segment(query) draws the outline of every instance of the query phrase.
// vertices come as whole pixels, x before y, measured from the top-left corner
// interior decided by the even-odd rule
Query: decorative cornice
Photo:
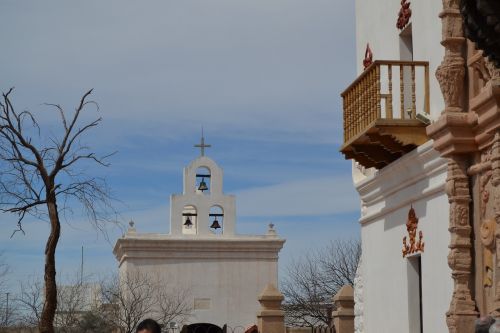
[[[491,144],[494,134],[500,127],[500,80],[496,79],[489,80],[480,93],[470,100],[469,106],[470,112],[444,112],[438,120],[427,127],[426,130],[428,136],[434,138],[434,148],[440,152],[441,156],[445,157],[449,157],[455,154],[463,154],[472,153],[483,149]]]
[[[444,112],[437,121],[429,125],[426,130],[428,136],[434,138],[434,148],[441,153],[441,156],[446,157],[450,156],[452,154],[457,154],[469,153],[477,150],[477,146],[475,140],[473,128],[477,125],[477,118],[474,114],[461,112]]]
[[[355,186],[361,198],[365,203],[372,204],[376,201],[382,200],[387,196],[397,192],[405,188],[442,170],[446,165],[446,160],[439,158],[438,154],[433,148],[432,142],[427,142],[383,169],[365,178],[361,181],[355,184]],[[404,173],[404,181],[402,182],[393,178],[400,173]]]
[[[356,184],[356,188],[360,196],[363,207],[378,207],[383,201],[385,203],[382,208],[362,208],[363,215],[359,221],[362,225],[367,224],[376,220],[383,216],[419,200],[428,197],[444,193],[444,177],[446,173],[447,163],[445,159],[439,158],[439,154],[433,149],[432,142],[428,142],[403,157],[375,174],[368,177]],[[435,178],[437,181],[430,184],[424,189],[418,192],[413,192],[402,195],[397,195],[403,191],[407,190],[420,181]],[[389,196],[395,196],[396,200],[391,200],[389,205],[387,199]],[[402,175],[398,178],[396,175]]]
[[[194,259],[262,259],[277,260],[279,252],[283,246],[286,240],[275,238],[253,238],[214,239],[210,238],[202,239],[176,238],[150,239],[144,238],[121,238],[117,240],[113,252],[120,265],[126,260],[138,258],[145,259],[172,259],[170,258]]]

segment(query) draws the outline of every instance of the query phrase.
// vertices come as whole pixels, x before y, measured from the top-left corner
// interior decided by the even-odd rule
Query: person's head
[[[500,333],[500,319],[496,319],[492,325],[491,325],[489,329],[489,333]]]
[[[475,333],[489,333],[490,326],[495,322],[495,319],[490,316],[484,316],[486,317],[481,317],[475,320]]]
[[[155,320],[151,319],[145,319],[137,326],[136,333],[161,333],[161,328],[160,326]]]

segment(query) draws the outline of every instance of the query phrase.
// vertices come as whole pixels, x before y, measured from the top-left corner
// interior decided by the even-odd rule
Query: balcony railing
[[[383,61],[377,60],[362,73],[341,95],[343,99],[344,141],[342,152],[349,158],[353,158],[365,166],[383,167],[406,152],[427,140],[425,136],[425,124],[418,119],[424,120],[430,111],[429,87],[429,62],[415,61]],[[388,136],[392,136],[394,142],[387,145],[380,143],[389,141]],[[417,136],[414,128],[419,128]],[[363,162],[368,158],[372,162]],[[424,117],[416,116],[424,113]],[[387,158],[387,152],[392,156]],[[372,153],[378,149],[379,153]],[[386,157],[381,159],[380,154]],[[383,153],[379,148],[384,148]],[[373,138],[378,135],[378,139]]]

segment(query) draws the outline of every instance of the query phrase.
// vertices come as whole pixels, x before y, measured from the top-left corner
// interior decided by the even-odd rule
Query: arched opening
[[[215,205],[210,208],[209,216],[209,220],[211,224],[210,226],[210,230],[215,234],[223,234],[224,228],[224,215],[223,208],[217,205]]]
[[[211,175],[210,170],[206,167],[199,167],[196,171],[196,175],[195,188],[197,193],[210,193],[211,189]]]
[[[197,211],[195,206],[190,205],[186,205],[183,209],[182,214],[182,233],[185,234],[197,234]]]

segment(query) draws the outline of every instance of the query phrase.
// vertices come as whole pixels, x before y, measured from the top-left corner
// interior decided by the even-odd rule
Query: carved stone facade
[[[473,269],[472,262],[472,243],[471,236],[472,228],[469,219],[469,208],[471,200],[469,189],[469,181],[466,173],[467,167],[467,160],[463,157],[455,156],[449,160],[448,167],[448,176],[446,186],[446,190],[450,204],[450,219],[449,230],[451,234],[450,252],[448,256],[448,263],[452,271],[452,277],[454,281],[454,289],[449,311],[447,313],[447,322],[450,332],[454,333],[465,332],[472,332],[474,328],[474,321],[477,316],[475,308],[475,303],[472,298],[472,292],[470,283]]]
[[[473,324],[476,316],[491,314],[496,316],[500,315],[500,244],[497,240],[500,236],[500,133],[500,71],[469,41],[464,38],[463,26],[459,8],[460,0],[443,0],[443,10],[440,15],[443,26],[443,37],[442,44],[445,48],[445,56],[436,73],[445,101],[445,109],[439,119],[427,128],[427,133],[434,141],[434,146],[443,156],[448,158],[447,192],[450,204],[450,214],[449,229],[451,236],[450,250],[448,261],[454,282],[454,290],[447,318],[449,332],[462,333],[473,331]]]

